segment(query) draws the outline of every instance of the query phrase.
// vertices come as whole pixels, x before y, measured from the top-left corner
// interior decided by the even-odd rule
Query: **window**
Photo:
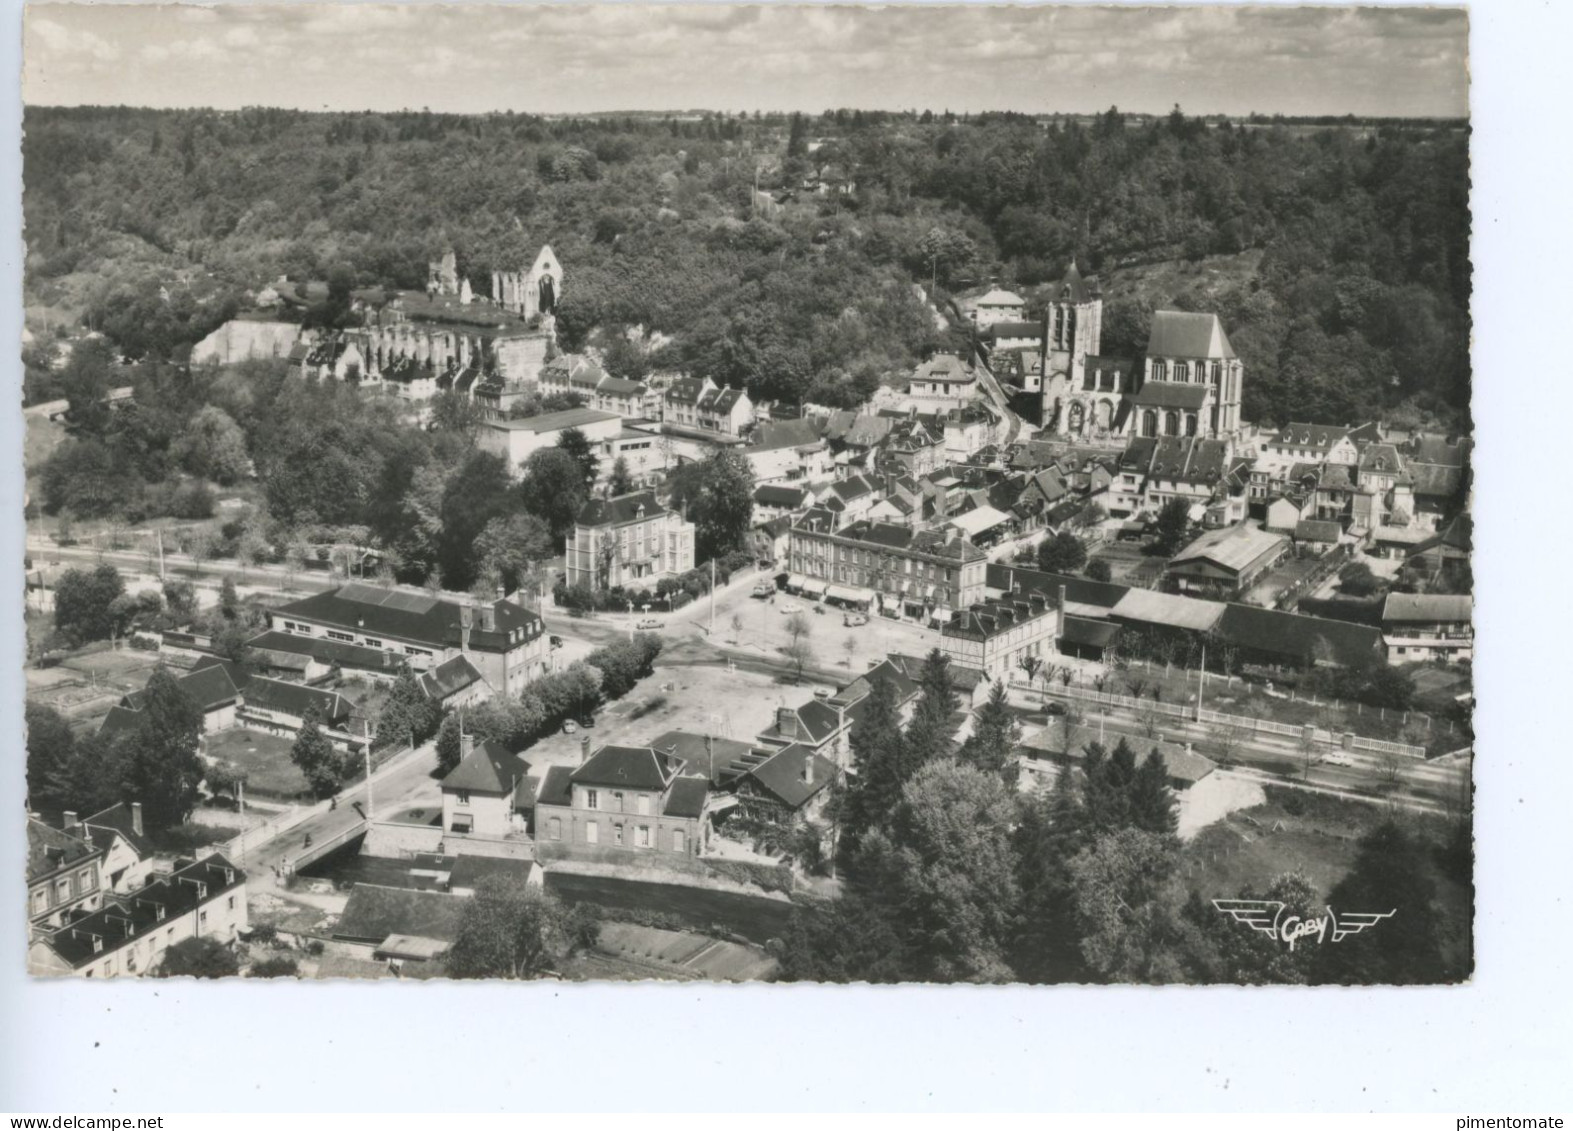
[[[614,804],[613,807],[615,811],[620,812],[626,811],[626,806],[624,794],[620,791],[614,791],[612,795]]]
[[[647,848],[650,847],[650,830],[648,826],[641,825],[636,828],[636,834],[635,847]]]
[[[78,890],[81,892],[89,892],[94,890],[97,886],[95,873],[91,869],[82,871],[78,875]]]
[[[624,827],[620,822],[614,826],[614,840],[615,844],[621,846],[624,842]]]
[[[380,640],[367,637],[364,641],[364,646],[371,648],[381,649],[384,643]]]
[[[650,815],[650,797],[646,794],[641,794],[637,796],[637,811],[639,815]]]
[[[343,642],[353,643],[355,638],[353,634],[343,632],[335,630],[329,630],[325,633],[328,639]]]
[[[199,910],[198,927],[199,932],[205,929],[207,924],[207,910]]]
[[[227,902],[227,906],[228,910],[233,911],[235,908],[235,895],[229,895]]]
[[[61,878],[56,885],[56,903],[62,903],[67,902],[70,897],[70,886],[68,878]]]
[[[468,815],[454,817],[449,830],[456,833],[466,834],[471,832],[473,828],[473,823],[472,818]]]
[[[599,827],[598,822],[592,821],[585,826],[586,841],[590,844],[597,844],[599,837]]]
[[[599,809],[598,798],[598,791],[594,789],[587,789],[585,792],[585,807],[592,810]]]
[[[683,853],[686,851],[686,836],[684,830],[679,829],[673,831],[672,838],[672,848],[674,852]]]
[[[103,939],[94,936],[93,943],[93,953],[101,953],[103,949]]]
[[[470,793],[466,790],[460,790],[456,792],[456,804],[463,805],[470,805]]]
[[[549,839],[556,841],[561,841],[561,822],[559,817],[551,817],[548,822],[548,831]]]

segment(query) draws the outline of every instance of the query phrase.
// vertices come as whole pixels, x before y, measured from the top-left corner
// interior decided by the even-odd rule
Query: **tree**
[[[1111,569],[1107,561],[1100,559],[1094,559],[1088,562],[1085,572],[1089,579],[1102,583],[1108,583],[1112,576]]]
[[[814,661],[814,652],[810,637],[812,630],[812,623],[804,613],[798,611],[790,615],[785,626],[790,638],[788,643],[783,649],[783,653],[793,665],[796,680],[801,682],[805,668]]]
[[[570,912],[552,895],[528,888],[524,883],[510,877],[491,876],[480,880],[475,893],[460,911],[458,927],[446,960],[449,974],[457,978],[536,978],[552,971],[574,951],[592,943],[596,929],[591,919]]]
[[[279,978],[300,976],[298,965],[295,959],[285,956],[273,956],[252,964],[247,973],[248,978]]]
[[[227,620],[234,621],[240,613],[239,599],[236,587],[232,578],[226,574],[221,584],[219,604],[220,615]]]
[[[1081,568],[1087,559],[1087,553],[1082,541],[1068,530],[1063,530],[1040,543],[1038,550],[1038,568],[1046,572],[1059,573],[1073,573]]]
[[[1026,652],[1017,659],[1017,666],[1025,675],[1029,688],[1044,665],[1042,658]]]
[[[942,981],[1002,982],[1012,977],[1004,955],[1019,895],[1009,834],[1016,815],[1013,800],[998,777],[956,762],[938,762],[921,767],[906,785],[886,828],[870,832],[859,848],[855,887],[866,899],[883,906],[909,941],[921,976]]]
[[[1300,945],[1291,950],[1284,942],[1238,924],[1194,891],[1184,907],[1184,916],[1205,935],[1214,960],[1204,976],[1210,982],[1257,985],[1307,983],[1316,946]],[[1276,876],[1263,893],[1247,887],[1236,893],[1236,899],[1278,901],[1286,905],[1283,914],[1303,921],[1323,913],[1316,887],[1302,872],[1287,872]]]
[[[291,749],[291,761],[302,773],[316,797],[325,798],[337,793],[343,781],[344,762],[321,730],[321,713],[314,703],[308,710]]]
[[[443,486],[440,506],[441,530],[436,546],[436,560],[448,587],[458,590],[467,589],[474,580],[484,534],[490,524],[506,516],[518,505],[508,476],[506,463],[501,457],[485,451],[472,451]],[[502,549],[497,540],[486,542],[487,548]],[[517,548],[508,546],[509,552],[517,552]]]
[[[1339,572],[1339,587],[1341,592],[1352,597],[1365,597],[1374,594],[1380,587],[1380,581],[1376,576],[1370,565],[1362,561],[1353,561],[1343,567]]]
[[[635,489],[632,477],[625,457],[619,455],[614,462],[608,483],[607,492],[608,497],[614,498],[631,492]]]
[[[950,754],[955,730],[952,719],[956,706],[956,691],[948,657],[936,647],[927,656],[920,674],[918,700],[905,736],[916,764],[920,765]]]
[[[911,960],[906,939],[882,908],[849,892],[829,902],[794,900],[790,923],[777,951],[780,962],[780,980],[790,982],[807,981],[837,983],[892,983],[908,979]]]
[[[475,541],[474,549],[483,575],[496,575],[510,592],[521,587],[531,575],[537,563],[554,555],[550,529],[542,520],[531,514],[514,514],[490,520]]]
[[[991,690],[988,701],[975,713],[972,732],[962,746],[958,754],[959,760],[985,773],[1004,776],[1011,767],[1016,748],[1021,736],[1021,727],[1009,704],[1004,682],[996,681]]]
[[[1183,980],[1187,972],[1186,957],[1200,947],[1200,931],[1180,914],[1177,843],[1172,838],[1134,828],[1125,828],[1099,836],[1069,864],[1075,917],[1083,959],[1091,974],[1104,982],[1162,984]]]
[[[462,758],[462,728],[460,716],[455,712],[450,712],[443,720],[438,732],[435,746],[438,772],[440,776],[446,776],[458,766]]]
[[[1165,556],[1171,556],[1183,546],[1188,535],[1190,526],[1189,513],[1189,504],[1182,499],[1174,498],[1164,503],[1157,516],[1157,545],[1160,553]]]
[[[109,564],[101,564],[90,571],[75,569],[66,570],[56,582],[54,610],[55,628],[75,645],[99,639],[111,638],[116,628],[116,617],[111,608],[112,603],[125,593],[124,584],[117,569]]]
[[[59,712],[51,707],[28,700],[24,709],[27,754],[25,766],[29,808],[54,807],[76,809],[70,798],[60,799],[55,796],[60,778],[70,764],[75,751],[75,738],[70,726]]]
[[[1352,984],[1425,984],[1462,980],[1470,972],[1446,961],[1442,948],[1441,916],[1436,903],[1438,889],[1426,848],[1414,829],[1389,816],[1362,837],[1353,867],[1329,893],[1327,903],[1337,913],[1393,914],[1356,935],[1346,936],[1338,945],[1319,947],[1312,965],[1312,980],[1321,983]]]
[[[1169,785],[1166,764],[1156,747],[1148,755],[1136,772],[1131,785],[1131,811],[1134,826],[1145,831],[1159,834],[1172,835],[1177,831],[1176,799]]]
[[[856,775],[848,789],[842,843],[849,852],[864,833],[884,822],[898,800],[902,790],[916,768],[908,757],[909,749],[902,734],[895,688],[888,679],[879,676],[873,680],[861,713],[849,732],[849,744]]]
[[[152,970],[154,976],[162,978],[178,977],[215,978],[238,976],[239,964],[233,952],[226,946],[215,939],[203,936],[195,936],[170,945],[163,953],[162,961]]]
[[[245,434],[232,417],[221,408],[210,404],[204,406],[191,416],[172,445],[172,454],[191,475],[228,486],[240,481],[250,469]]]
[[[525,508],[546,523],[551,532],[554,545],[559,544],[573,528],[581,507],[587,497],[582,467],[570,454],[558,448],[545,448],[532,453],[525,463],[519,494]]]
[[[418,746],[435,735],[442,721],[442,707],[425,692],[416,676],[407,667],[395,679],[384,702],[377,722],[375,744],[379,748],[403,742]]]
[[[1236,722],[1223,722],[1212,726],[1210,733],[1214,746],[1215,757],[1220,764],[1226,766],[1232,765],[1243,750],[1247,749],[1252,730],[1243,724]]]
[[[587,496],[596,482],[599,461],[588,439],[579,428],[568,428],[560,433],[557,446],[562,451],[574,459],[581,472],[584,492]]]
[[[1013,930],[1012,965],[1022,979],[1038,983],[1076,980],[1084,974],[1075,926],[1073,891],[1067,865],[1090,841],[1090,831],[1073,767],[1063,767],[1056,775],[1052,792],[1035,794],[1024,800],[1012,838],[1021,897],[1019,914]]]
[[[753,516],[754,475],[752,466],[744,455],[732,449],[716,448],[706,459],[690,465],[672,479],[672,503],[674,507],[687,506],[687,518],[695,524],[697,561],[710,560],[747,547]]]
[[[164,828],[184,823],[195,806],[205,771],[198,750],[203,727],[202,709],[165,668],[159,668],[152,674],[141,695],[141,706],[136,726],[117,742],[123,759],[122,780],[124,797],[143,803],[145,819],[151,827]]]

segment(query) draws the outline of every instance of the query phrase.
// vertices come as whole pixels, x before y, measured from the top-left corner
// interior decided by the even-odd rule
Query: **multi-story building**
[[[908,397],[915,401],[926,402],[931,406],[962,407],[969,403],[977,390],[977,374],[961,358],[953,354],[936,354],[933,358],[919,366],[910,379],[908,386]]]
[[[981,329],[1003,322],[1020,321],[1025,311],[1026,303],[1022,297],[1012,292],[996,287],[974,301],[971,312],[973,324]]]
[[[712,388],[701,397],[697,405],[698,426],[703,430],[726,436],[737,437],[754,422],[754,411],[752,403],[745,390],[734,390],[727,386],[717,389]]]
[[[78,827],[78,834],[56,829],[35,818],[29,818],[27,825],[28,854],[27,858],[28,918],[32,927],[57,927],[73,912],[97,908],[103,893],[101,869],[105,853]]]
[[[597,449],[597,489],[604,489],[609,484],[618,460],[622,460],[633,486],[645,487],[659,481],[673,465],[672,443],[658,431],[625,427],[615,436],[600,443]]]
[[[248,924],[245,873],[218,853],[165,874],[126,894],[105,896],[100,907],[82,914],[72,914],[49,930],[35,930],[28,952],[28,972],[35,975],[94,977],[138,976],[155,969],[170,946],[193,937],[208,937],[230,944]]]
[[[355,582],[269,610],[269,627],[281,633],[329,640],[392,654],[397,664],[404,664],[421,674],[459,656],[465,656],[495,693],[508,696],[548,670],[549,644],[540,616],[500,594],[495,602],[479,602],[436,597],[425,591]]]
[[[811,513],[793,527],[789,549],[789,586],[812,594],[816,590],[844,603],[878,607],[885,615],[948,620],[951,610],[965,608],[983,599],[986,554],[955,531],[915,530],[909,526],[864,521],[836,530],[830,521]]]
[[[1050,605],[1041,593],[988,599],[955,613],[942,629],[941,648],[956,666],[980,671],[991,681],[1010,678],[1019,661],[1025,656],[1038,656],[1046,660],[1055,654],[1060,611]]]
[[[646,747],[602,746],[579,767],[555,766],[548,770],[535,805],[535,831],[538,853],[560,851],[566,855],[593,850],[613,850],[696,857],[704,846],[704,824],[710,784],[704,776],[687,776],[688,765],[683,759]]]
[[[1382,636],[1389,660],[1398,663],[1468,660],[1473,656],[1472,597],[1462,595],[1389,593],[1385,599],[1382,612]]]
[[[614,413],[585,408],[576,408],[515,420],[483,420],[477,432],[477,442],[480,447],[503,458],[510,474],[516,478],[520,476],[524,464],[535,451],[559,445],[563,433],[573,429],[583,434],[593,447],[616,438],[623,430],[623,419]]]
[[[474,746],[469,735],[461,736],[462,760],[442,781],[443,831],[457,837],[475,836],[501,839],[512,833],[522,833],[533,801],[534,779],[529,778],[529,765],[495,740]],[[461,851],[452,846],[449,851]]]
[[[652,587],[663,578],[678,576],[694,568],[695,525],[660,504],[652,491],[639,491],[607,499],[591,499],[582,506],[566,549],[566,571],[568,586],[586,585],[595,590],[624,586]]]
[[[663,398],[662,420],[668,424],[695,429],[700,428],[700,405],[703,400],[717,391],[717,387],[708,378],[680,377],[673,380],[667,388]]]

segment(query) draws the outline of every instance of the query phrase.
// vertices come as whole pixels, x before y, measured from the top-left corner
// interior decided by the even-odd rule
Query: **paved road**
[[[317,807],[311,816],[260,845],[250,848],[239,863],[247,869],[248,879],[258,890],[275,890],[278,886],[272,869],[282,869],[303,852],[305,837],[309,834],[314,844],[320,844],[362,823],[366,794],[365,782],[360,782],[344,791],[336,808]],[[421,801],[437,802],[441,794],[431,775],[436,766],[434,742],[397,754],[373,773],[372,790],[376,814],[382,816]]]

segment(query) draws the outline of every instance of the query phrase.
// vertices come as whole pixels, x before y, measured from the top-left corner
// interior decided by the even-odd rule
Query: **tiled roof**
[[[1232,603],[1227,605],[1216,627],[1216,633],[1223,640],[1254,652],[1274,656],[1298,665],[1319,659],[1346,667],[1360,667],[1378,654],[1381,642],[1380,633],[1371,626]]]
[[[1283,428],[1274,440],[1279,446],[1326,450],[1332,448],[1348,435],[1349,430],[1343,427],[1300,423],[1291,423]]]
[[[666,514],[666,508],[659,503],[654,492],[649,490],[634,492],[608,499],[590,499],[583,504],[576,520],[578,526],[595,527],[607,525],[621,525]]]
[[[1010,291],[996,287],[974,301],[977,306],[994,305],[1008,305],[1025,306],[1025,300],[1020,296]]]
[[[440,892],[415,890],[358,883],[352,890],[343,912],[331,932],[335,939],[380,943],[391,935],[399,934],[452,942],[457,935],[461,913],[468,898]]]
[[[101,907],[40,938],[71,967],[78,967],[147,935],[167,923],[245,883],[246,875],[220,854],[214,854],[163,877],[159,877],[129,895],[109,897]],[[95,941],[102,942],[102,950],[95,950]]]
[[[31,883],[58,870],[91,858],[99,852],[89,840],[54,828],[32,817],[27,822],[27,881]]]
[[[698,818],[702,816],[710,785],[704,778],[680,777],[673,782],[664,807],[664,815],[679,818]]]
[[[525,431],[537,434],[583,427],[588,425],[621,419],[614,413],[580,407],[519,419],[487,421],[489,427],[513,431]]]
[[[329,723],[348,716],[351,712],[349,705],[337,692],[321,690],[301,684],[257,676],[250,681],[243,695],[246,706],[276,711],[295,717],[303,717],[313,707],[317,708],[323,721]]]
[[[1216,315],[1208,313],[1192,313],[1172,311],[1156,311],[1153,316],[1150,334],[1146,352],[1149,357],[1190,359],[1203,358],[1232,359],[1236,356]]]
[[[1099,292],[1096,276],[1084,279],[1073,257],[1064,275],[1050,290],[1055,301],[1079,304],[1091,301]]]
[[[149,855],[153,850],[153,846],[144,833],[137,833],[132,808],[126,802],[119,802],[84,819],[83,823],[93,832],[101,829],[110,830],[126,839],[129,844],[141,855]]]
[[[1130,589],[1110,612],[1111,617],[1134,623],[1154,624],[1206,633],[1217,624],[1226,607],[1221,603],[1162,593],[1150,590]]]
[[[463,608],[458,602],[436,598],[424,592],[352,582],[330,591],[324,592],[276,608],[275,614],[403,640],[434,648],[457,647],[460,643]],[[497,600],[487,609],[470,609],[475,620],[470,647],[483,651],[499,651],[540,636],[543,624],[536,614],[511,601]],[[490,615],[494,624],[492,631],[481,628],[484,613]]]
[[[1146,382],[1131,400],[1137,406],[1170,409],[1198,410],[1204,405],[1209,391],[1208,387],[1203,385],[1153,380]]]
[[[674,730],[663,733],[650,742],[651,748],[665,753],[684,762],[689,772],[709,775],[715,784],[720,784],[729,765],[739,758],[747,755],[755,748],[752,744],[721,737]]]
[[[1472,623],[1472,597],[1465,595],[1389,593],[1385,600],[1382,613],[1382,624],[1411,623]]]
[[[136,729],[142,718],[140,710],[120,705],[111,706],[98,731],[101,735],[112,736],[128,733]]]
[[[757,488],[754,494],[754,499],[757,504],[765,506],[796,508],[805,504],[806,492],[801,488],[772,484],[767,484]]]
[[[1076,645],[1087,645],[1099,648],[1107,648],[1121,632],[1120,626],[1110,622],[1066,615],[1064,629],[1059,638],[1060,642]]]
[[[247,641],[249,648],[279,656],[301,656],[326,664],[338,663],[341,667],[377,671],[391,668],[401,661],[395,653],[331,640],[324,637],[311,637],[271,629]]]
[[[564,766],[551,766],[542,781],[536,801],[536,805],[548,805],[566,807],[571,806],[572,790],[572,767]]]
[[[577,784],[663,791],[667,784],[684,766],[683,760],[649,748],[608,745],[598,750],[582,765],[572,772],[572,781]]]
[[[1330,520],[1303,519],[1296,526],[1293,535],[1296,541],[1335,543],[1341,538],[1342,528],[1338,522]]]
[[[467,657],[461,655],[448,660],[420,676],[420,683],[427,695],[440,701],[481,681],[483,677]]]
[[[989,328],[989,334],[996,341],[1003,338],[1040,338],[1043,334],[1044,329],[1041,323],[1029,321],[1003,321],[992,324]]]
[[[461,855],[455,860],[449,873],[449,886],[453,889],[473,889],[484,879],[496,876],[501,876],[527,884],[536,865],[528,860],[484,856],[466,853]]]
[[[798,809],[830,784],[836,772],[834,764],[803,745],[795,743],[783,748],[749,771],[748,776],[762,789],[791,809]]]
[[[1108,609],[1115,607],[1130,589],[1125,586],[1068,575],[1051,573],[1002,564],[990,563],[986,570],[985,585],[992,590],[1010,591],[1018,584],[1023,593],[1040,592],[1057,605],[1059,585],[1066,586],[1066,601],[1073,605],[1077,604]]]
[[[460,790],[496,794],[506,794],[512,792],[519,781],[528,777],[529,765],[499,742],[489,741],[474,748],[441,782],[443,790]]]
[[[1206,561],[1227,570],[1242,571],[1265,554],[1285,546],[1286,540],[1283,535],[1266,531],[1248,524],[1240,524],[1206,532],[1183,549],[1171,559],[1171,566],[1194,561]]]

